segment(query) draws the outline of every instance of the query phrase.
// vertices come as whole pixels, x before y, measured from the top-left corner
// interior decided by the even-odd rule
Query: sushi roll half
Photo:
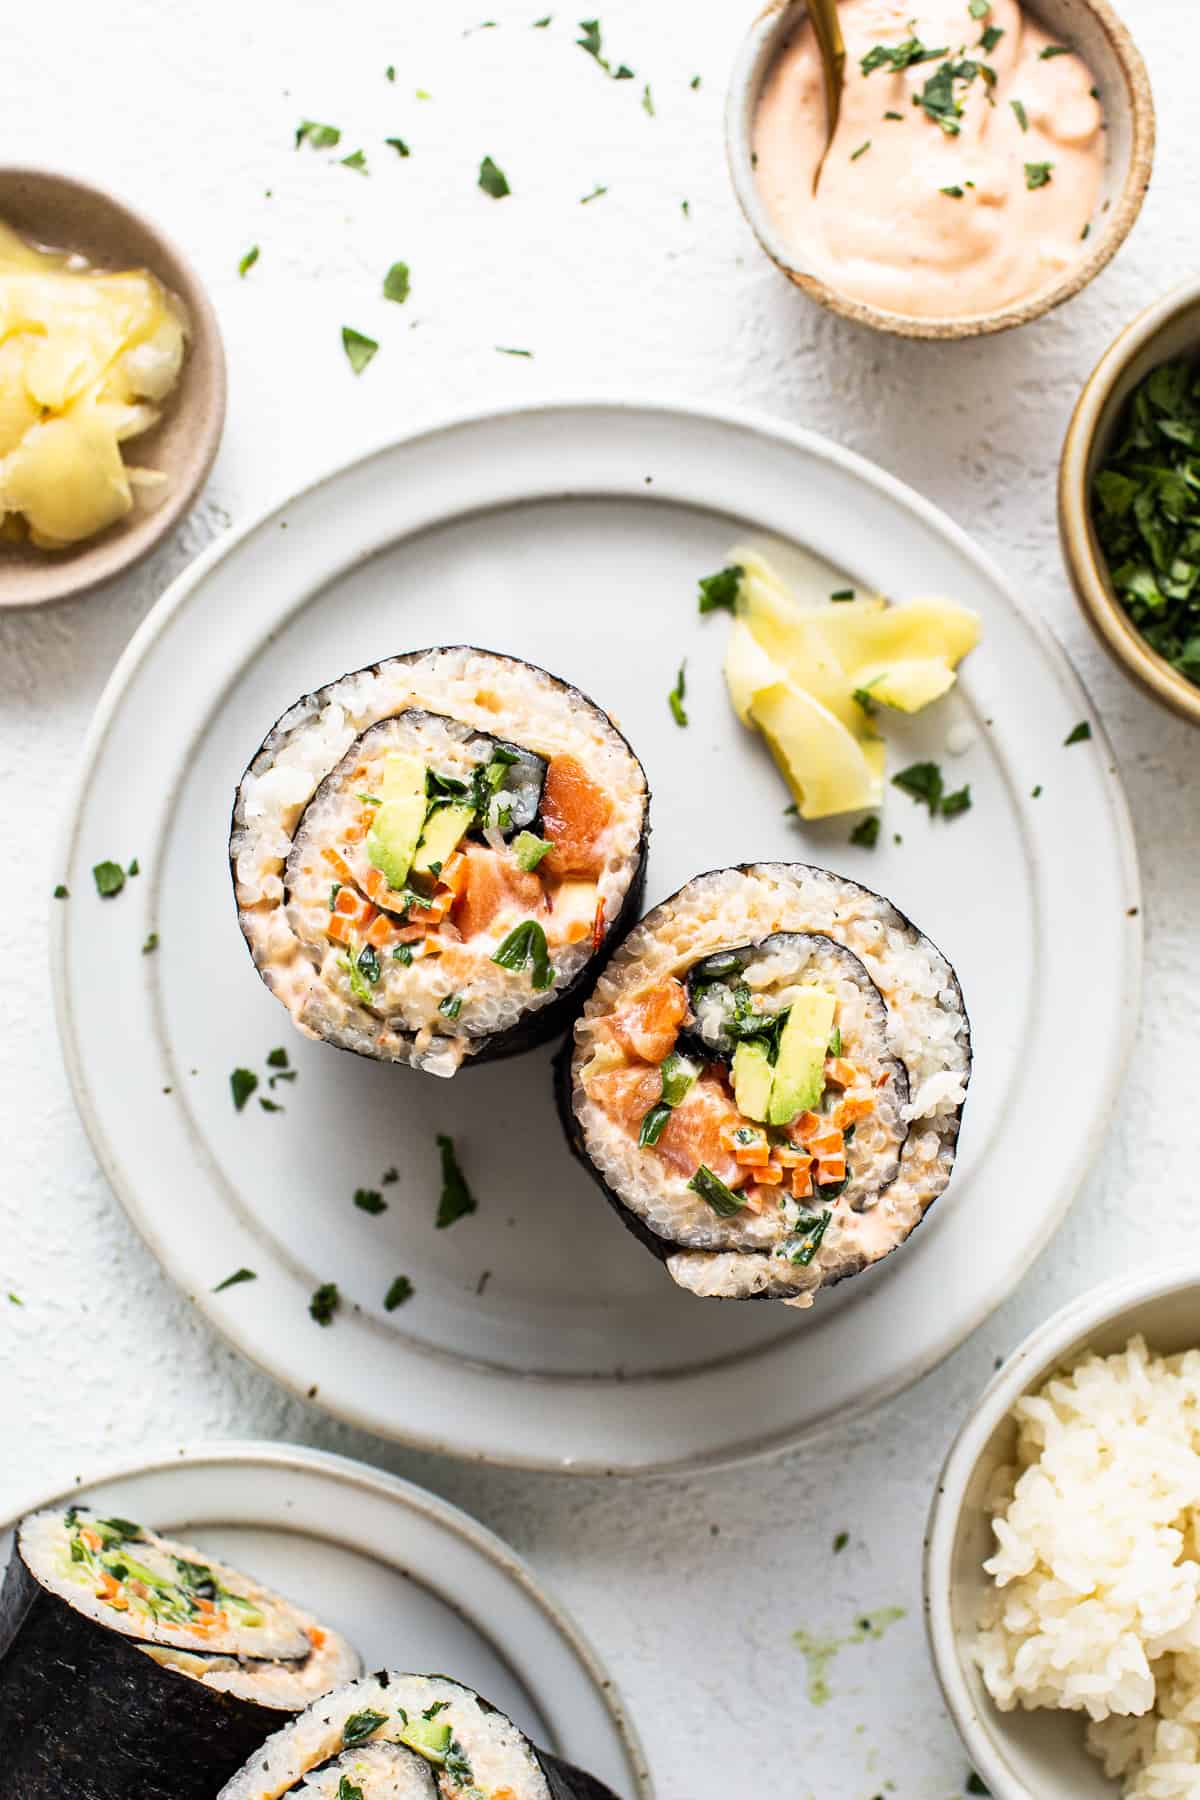
[[[648,834],[648,792],[642,766],[609,717],[577,690],[519,659],[457,646],[404,655],[353,673],[302,699],[277,722],[238,785],[229,850],[241,927],[261,977],[307,1035],[368,1056],[451,1077],[469,1057],[483,1060],[529,1048],[562,1031],[607,939],[637,915]]]
[[[534,1746],[508,1717],[468,1688],[444,1676],[382,1671],[351,1683],[312,1706],[304,1716],[280,1730],[222,1790],[216,1800],[318,1800],[462,1800],[617,1800],[612,1791],[594,1778]]]
[[[0,1597],[0,1795],[22,1800],[206,1800],[281,1723],[360,1671],[360,1659],[342,1637],[255,1581],[182,1544],[128,1521],[73,1507],[31,1514],[19,1527]]]
[[[700,875],[644,918],[614,954],[558,1062],[559,1104],[572,1146],[633,1231],[664,1260],[675,1282],[697,1295],[727,1298],[775,1297],[797,1306],[810,1306],[814,1292],[876,1262],[903,1243],[950,1179],[971,1062],[969,1025],[957,978],[943,954],[888,901],[845,878],[807,865],[773,862]]]

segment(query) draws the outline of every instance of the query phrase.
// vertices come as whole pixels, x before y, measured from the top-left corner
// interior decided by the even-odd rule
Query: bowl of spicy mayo
[[[764,251],[797,286],[843,317],[900,335],[941,339],[995,333],[1039,316],[1079,291],[1111,258],[1136,220],[1152,168],[1155,128],[1149,81],[1135,43],[1104,0],[838,0],[847,61],[837,129],[826,151],[826,113],[819,48],[804,0],[773,0],[752,26],[737,59],[727,99],[727,148],[737,198]]]

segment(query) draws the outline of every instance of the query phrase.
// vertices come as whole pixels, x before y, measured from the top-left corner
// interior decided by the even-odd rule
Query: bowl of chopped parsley
[[[1067,432],[1058,476],[1060,533],[1068,571],[1085,616],[1108,652],[1147,692],[1185,718],[1200,725],[1200,281],[1193,280],[1147,308],[1115,340],[1086,383]]]

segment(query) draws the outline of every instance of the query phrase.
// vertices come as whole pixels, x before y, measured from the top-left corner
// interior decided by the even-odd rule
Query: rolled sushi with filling
[[[370,1800],[618,1800],[603,1783],[533,1745],[507,1716],[467,1687],[444,1676],[382,1671],[351,1683],[313,1705],[302,1717],[278,1732],[222,1790],[216,1800]]]
[[[346,676],[299,700],[275,725],[238,785],[229,850],[241,928],[261,977],[305,1034],[351,1051],[449,1077],[469,1059],[484,1060],[526,1049],[563,1031],[608,941],[637,916],[648,834],[648,793],[642,765],[608,716],[575,688],[516,658],[459,646],[401,655]]]
[[[359,1673],[361,1659],[340,1635],[250,1577],[134,1522],[75,1507],[32,1514],[19,1526],[0,1597],[0,1796],[27,1800],[208,1800],[281,1723]]]
[[[817,1291],[878,1262],[904,1242],[950,1180],[971,1064],[970,1030],[957,977],[947,959],[891,902],[841,876],[805,864],[766,863],[702,874],[642,919],[610,961],[557,1064],[560,1108],[573,1148],[632,1230],[664,1261],[675,1283],[696,1295],[740,1299],[765,1296],[808,1307]]]

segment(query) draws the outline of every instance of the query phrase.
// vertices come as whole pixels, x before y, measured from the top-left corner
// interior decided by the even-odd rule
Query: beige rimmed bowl
[[[805,0],[770,0],[745,37],[734,64],[726,100],[726,146],[735,195],[761,247],[783,273],[813,299],[845,318],[895,335],[940,340],[968,338],[1006,330],[1041,316],[1077,293],[1108,263],[1134,225],[1150,180],[1155,144],[1155,115],[1148,75],[1131,35],[1106,0],[1034,0],[1027,10],[1058,40],[1078,50],[1093,72],[1102,97],[1107,153],[1101,192],[1101,210],[1085,251],[1062,275],[1031,295],[990,312],[938,319],[915,317],[875,306],[833,288],[807,260],[803,246],[788,244],[775,227],[760,196],[752,162],[753,122],[765,78],[786,41],[807,15]]]
[[[981,1565],[994,1546],[985,1500],[997,1468],[1012,1460],[1016,1429],[1010,1416],[1014,1402],[1088,1349],[1107,1355],[1122,1349],[1133,1334],[1142,1333],[1153,1350],[1170,1355],[1200,1345],[1200,1264],[1161,1267],[1102,1285],[1068,1305],[1025,1340],[988,1385],[949,1453],[933,1502],[926,1539],[924,1576],[926,1625],[935,1667],[948,1707],[973,1765],[996,1800],[1115,1800],[1121,1791],[1084,1748],[1085,1722],[1081,1714],[1049,1711],[1003,1713],[994,1706],[970,1657],[980,1602],[989,1581]]]
[[[127,570],[164,539],[191,507],[210,470],[220,442],[226,403],[225,359],[216,314],[196,274],[176,247],[152,222],[112,196],[72,176],[39,169],[0,167],[0,218],[32,241],[80,253],[103,269],[145,267],[182,301],[189,320],[189,343],[180,380],[165,405],[159,425],[127,446],[127,460],[165,472],[169,482],[155,504],[137,503],[129,515],[92,539],[62,551],[42,551],[29,546],[0,545],[0,608],[29,607],[77,595]]]
[[[1085,617],[1109,654],[1145,691],[1193,724],[1200,724],[1200,687],[1176,670],[1147,643],[1116,596],[1094,527],[1089,498],[1093,479],[1113,443],[1125,404],[1138,384],[1158,365],[1180,355],[1200,356],[1200,279],[1194,278],[1143,310],[1121,333],[1100,360],[1085,385],[1069,425],[1060,461],[1058,492],[1060,538],[1067,569]]]

